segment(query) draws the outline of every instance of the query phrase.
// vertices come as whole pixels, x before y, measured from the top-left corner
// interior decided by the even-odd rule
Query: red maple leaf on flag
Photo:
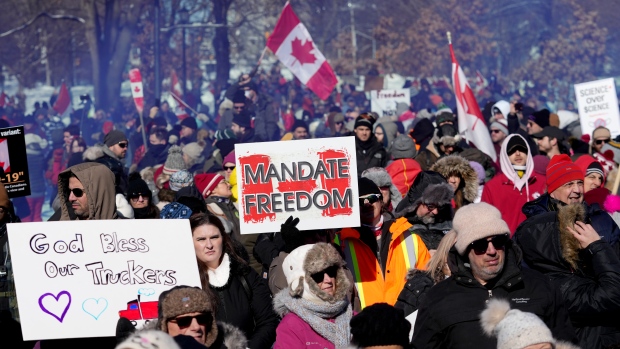
[[[315,49],[314,48],[312,41],[308,40],[303,44],[299,38],[295,38],[292,42],[292,51],[291,55],[297,59],[301,65],[307,63],[311,64],[315,63],[316,59],[315,55],[310,52]]]

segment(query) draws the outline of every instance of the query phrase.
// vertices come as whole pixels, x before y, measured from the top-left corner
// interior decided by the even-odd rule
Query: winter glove
[[[294,218],[291,215],[281,227],[280,233],[285,243],[285,252],[289,253],[294,249],[299,246],[303,245],[303,237],[299,230],[296,226],[299,222],[299,218]]]

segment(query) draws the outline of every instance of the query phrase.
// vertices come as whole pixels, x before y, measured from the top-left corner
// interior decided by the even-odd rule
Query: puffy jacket
[[[527,220],[519,227],[515,235],[515,241],[522,248],[525,262],[533,269],[545,274],[560,290],[582,348],[603,348],[620,344],[620,282],[620,260],[608,242],[603,239],[592,243],[585,249],[580,250],[574,243],[574,238],[564,227],[577,220],[588,221],[587,205],[571,205],[562,208],[557,212],[550,212],[538,215]]]
[[[229,270],[222,269],[224,262],[218,267],[218,272],[229,272],[228,281],[223,285],[210,285],[212,290],[219,296],[218,309],[216,317],[218,321],[225,322],[237,327],[244,332],[248,339],[248,347],[252,349],[265,348],[270,348],[275,340],[275,331],[278,324],[278,319],[272,307],[270,292],[264,280],[250,267],[238,264],[231,258]],[[245,279],[246,285],[241,281]]]
[[[335,345],[313,330],[311,326],[294,313],[290,312],[284,316],[277,329],[277,341],[274,346],[274,349],[284,348],[288,349],[289,348],[335,349]]]
[[[401,194],[401,198],[405,196],[411,187],[415,178],[422,170],[420,164],[416,160],[410,159],[397,159],[390,163],[386,168],[387,171],[392,179],[392,183],[394,184]]]
[[[104,145],[98,145],[87,148],[83,155],[84,160],[95,162],[102,164],[109,168],[113,173],[115,177],[115,183],[116,193],[126,194],[128,186],[128,177],[124,165],[108,147]]]
[[[501,212],[503,220],[508,224],[511,234],[514,234],[519,224],[526,220],[526,216],[522,211],[523,206],[529,201],[537,199],[544,194],[546,185],[544,181],[539,179],[539,175],[532,174],[528,181],[529,193],[528,197],[525,185],[520,191],[515,187],[513,182],[503,173],[499,173],[485,184],[482,194],[481,201],[488,203],[494,206]]]
[[[590,223],[593,227],[612,247],[618,256],[620,256],[620,229],[608,213],[601,209],[598,204],[589,205],[584,202],[586,213]],[[525,204],[522,209],[523,213],[529,218],[541,214],[558,211],[564,205],[557,200],[554,199],[547,193],[532,201]]]
[[[406,317],[407,316],[418,310],[422,301],[426,298],[427,292],[436,284],[427,272],[413,269],[409,271],[409,272],[405,286],[399,295],[395,307],[403,310]]]
[[[170,145],[166,144],[160,144],[156,145],[150,145],[148,150],[138,164],[137,170],[138,172],[147,167],[153,167],[164,164],[167,158]]]
[[[474,278],[470,268],[465,266],[466,259],[458,255],[455,249],[451,250],[448,261],[454,274],[449,278],[437,284],[427,292],[426,298],[421,302],[414,329],[412,344],[414,348],[448,348],[457,349],[462,348],[493,349],[497,348],[496,338],[484,335],[480,326],[480,314],[485,308],[487,300],[494,297],[509,300],[512,309],[517,309],[538,315],[550,329],[555,339],[569,341],[573,341],[575,336],[559,291],[545,276],[535,271],[521,268],[521,250],[512,243],[506,246],[503,272],[494,283],[483,286]]]
[[[380,252],[377,257],[377,241],[373,233],[365,228],[346,228],[340,231],[338,238],[346,260],[348,269],[352,272],[354,278],[362,309],[370,305],[383,302],[392,305],[396,303],[399,294],[405,285],[407,272],[410,268],[425,269],[427,263],[430,258],[430,254],[421,238],[410,230],[411,225],[406,218],[402,217],[394,221],[384,223],[382,230]]]
[[[387,153],[385,149],[381,144],[377,142],[373,135],[368,144],[363,145],[356,136],[356,153],[357,165],[358,177],[365,170],[369,168],[376,167],[384,167],[387,163]]]

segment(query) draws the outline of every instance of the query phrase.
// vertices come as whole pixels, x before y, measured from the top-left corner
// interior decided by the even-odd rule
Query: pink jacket
[[[307,323],[294,313],[290,312],[283,317],[283,318],[276,330],[276,340],[274,345],[274,349],[304,348],[323,349],[335,349],[335,345],[324,338],[312,329]]]

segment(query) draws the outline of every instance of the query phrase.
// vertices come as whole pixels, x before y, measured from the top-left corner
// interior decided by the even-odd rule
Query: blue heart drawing
[[[107,309],[108,303],[107,299],[103,298],[96,299],[94,298],[89,298],[84,300],[82,304],[82,308],[84,312],[91,316],[96,320],[100,317],[103,312]]]

